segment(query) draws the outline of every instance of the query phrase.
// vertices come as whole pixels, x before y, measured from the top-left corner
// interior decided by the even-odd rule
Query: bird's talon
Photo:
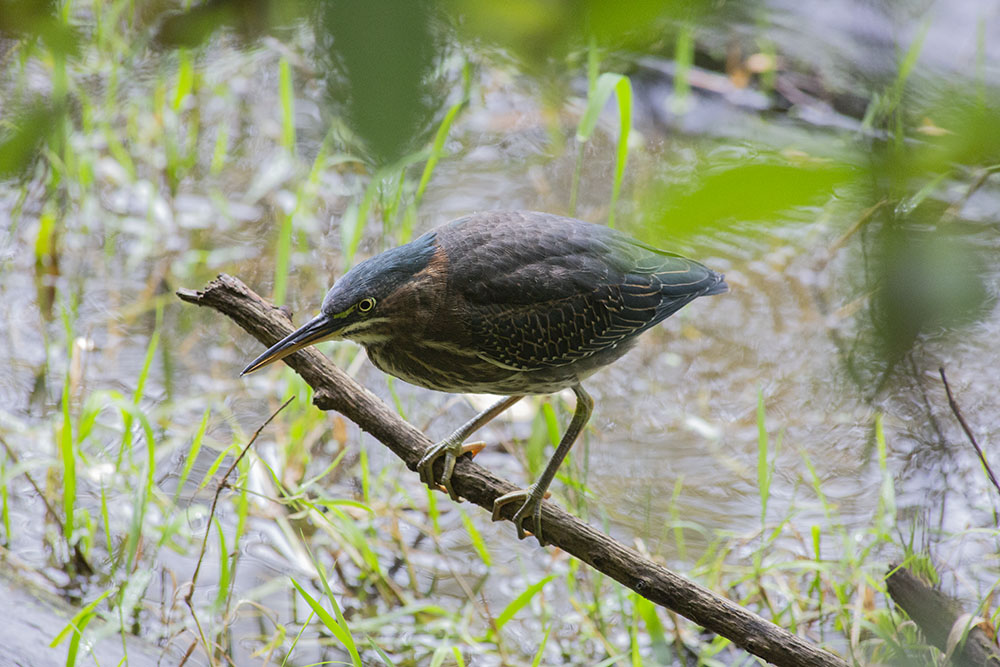
[[[523,540],[529,535],[535,536],[541,546],[546,544],[542,537],[541,514],[541,498],[535,496],[535,486],[530,487],[506,494],[496,499],[493,506],[492,520],[497,521],[502,518],[501,513],[504,506],[523,499],[523,502],[511,519],[517,528],[518,538]],[[525,528],[525,523],[529,524],[530,530]]]
[[[472,459],[486,447],[486,443],[482,441],[476,441],[478,442],[468,443],[462,446],[460,456],[466,454],[471,454]]]
[[[447,439],[429,447],[417,465],[420,481],[432,489],[438,489],[446,491],[452,500],[460,501],[460,497],[455,491],[451,483],[451,479],[457,457],[465,453],[465,447],[460,443]],[[440,483],[435,479],[434,466],[437,460],[444,456],[444,465]]]
[[[448,494],[451,499],[456,502],[461,502],[461,498],[458,493],[454,489],[450,481],[450,475],[449,480],[445,483],[441,485]]]

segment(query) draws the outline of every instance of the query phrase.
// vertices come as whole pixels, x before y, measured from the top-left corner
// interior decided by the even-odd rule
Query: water
[[[876,414],[882,417],[901,538],[933,545],[948,591],[973,601],[997,578],[992,535],[997,497],[947,405],[937,369],[944,365],[964,414],[987,451],[1000,433],[995,397],[999,310],[992,304],[973,325],[925,335],[880,391],[856,384],[844,362],[860,335],[858,275],[864,230],[831,256],[833,243],[855,220],[836,207],[798,207],[769,222],[737,221],[724,231],[682,237],[677,248],[726,273],[732,293],[698,301],[644,337],[633,352],[586,383],[597,404],[590,427],[566,466],[589,488],[586,507],[571,506],[627,543],[638,541],[680,570],[691,568],[720,535],[735,536],[737,558],[746,558],[759,541],[758,401],[762,399],[774,473],[765,521],[769,530],[785,520],[775,557],[810,556],[809,530],[824,527],[823,557],[834,560],[870,538],[887,498],[875,442]],[[221,448],[245,440],[275,406],[277,375],[236,376],[262,348],[219,315],[180,304],[170,294],[177,287],[201,287],[217,270],[232,272],[265,295],[271,287],[274,247],[269,241],[309,169],[282,157],[275,143],[278,110],[251,103],[235,113],[222,93],[203,111],[205,127],[229,127],[233,164],[219,173],[184,180],[174,197],[157,180],[163,157],[136,147],[139,178],[133,179],[108,156],[96,163],[97,195],[67,207],[58,270],[38,280],[33,251],[45,200],[35,192],[3,243],[0,288],[0,403],[0,435],[37,475],[58,464],[58,423],[64,376],[75,408],[90,396],[115,391],[131,401],[161,304],[161,338],[141,403],[163,448],[156,480],[170,495],[205,407],[209,405],[208,444],[182,492],[190,511],[181,521],[201,533],[206,497],[195,488]],[[460,118],[419,210],[414,235],[471,210],[504,207],[565,212],[577,154],[573,142],[553,143],[551,122],[536,85],[499,68],[479,73],[482,95]],[[637,106],[641,139],[630,159],[626,192],[695,174],[714,149],[765,140],[780,149],[811,142],[851,145],[860,120],[825,107],[820,120],[775,118],[754,104],[696,92],[693,111],[684,117],[657,116],[668,80],[655,77]],[[889,62],[898,30],[910,36],[921,21],[898,19],[881,4],[846,3],[831,17],[774,2],[772,26],[763,32],[784,53],[804,60],[849,93],[895,75]],[[308,192],[313,204],[298,213],[288,301],[299,323],[316,310],[329,283],[342,270],[340,218],[365,185],[351,168],[328,169]],[[236,590],[270,589],[259,597],[274,608],[286,609],[285,574],[307,579],[312,567],[293,530],[266,501],[256,499]],[[422,586],[436,580],[442,599],[464,600],[463,579],[486,579],[453,506],[441,497],[442,527],[453,559],[441,560],[412,524],[399,527]],[[435,437],[442,437],[474,412],[468,401],[388,382],[351,348],[327,348],[366,385]],[[553,565],[533,544],[514,543],[510,524],[492,525],[481,512],[464,505],[496,556],[483,596],[496,609]],[[997,15],[966,1],[930,23],[919,72],[929,75],[968,68],[979,24],[994,36]],[[37,496],[18,475],[9,475],[15,538],[6,547],[31,566],[64,581]],[[517,458],[503,453],[531,435],[538,404],[534,401],[484,430],[482,464],[512,480],[528,481]],[[102,465],[98,450],[117,451],[121,416],[108,406],[96,415],[97,444],[80,466],[82,505],[100,517],[100,491],[127,489]],[[603,132],[586,148],[577,215],[596,222],[605,218],[613,167],[613,132]],[[999,249],[1000,189],[990,179],[962,205],[963,241],[991,260]],[[339,450],[328,417],[299,432],[266,431],[256,449],[265,460],[282,462],[281,449],[301,442],[313,445],[308,474],[317,474]],[[419,483],[379,445],[348,424],[341,442],[353,456],[363,447],[375,475],[396,476],[405,493],[421,502]],[[236,93],[275,63],[275,53],[260,49],[206,74],[208,88],[231,82]],[[192,556],[164,549],[157,561],[156,579],[186,581],[195,566]],[[158,622],[167,628],[184,615],[178,591],[165,584],[146,594],[166,610]],[[392,244],[392,237],[371,224],[360,249],[367,255]],[[554,126],[570,135],[582,106],[577,100],[558,110]],[[347,476],[329,480],[331,496],[355,497],[360,482]],[[985,76],[996,84],[997,39],[985,39]],[[953,202],[968,190],[974,176],[960,173],[945,192]],[[986,262],[984,284],[994,298],[1000,291],[997,262]],[[385,563],[392,563],[397,545],[381,536],[371,542]],[[16,200],[7,183],[0,192],[0,211],[9,216]],[[208,569],[199,600],[208,604],[218,572]],[[251,481],[263,498],[277,494],[266,474]],[[50,286],[58,296],[51,316],[38,304]],[[572,402],[554,397],[553,406],[565,426]],[[716,28],[699,37],[722,44],[731,32]],[[513,633],[528,644],[534,636],[528,622]],[[110,496],[112,509],[132,504],[130,495]],[[899,558],[900,552],[882,547],[875,560]],[[948,34],[962,38],[958,50],[942,47]],[[303,135],[320,136],[305,112]],[[649,235],[648,230],[622,216],[629,231]],[[68,341],[61,314],[68,309],[73,332]],[[235,635],[257,626],[255,618],[236,626]],[[223,525],[236,524],[230,509],[223,508]],[[756,34],[752,22],[732,30]],[[140,79],[132,94],[148,95]],[[625,213],[642,209],[625,199]]]

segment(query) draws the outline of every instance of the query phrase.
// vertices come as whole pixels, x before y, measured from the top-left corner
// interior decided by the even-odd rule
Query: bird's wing
[[[497,278],[496,294],[508,295],[477,307],[472,322],[481,357],[503,366],[525,371],[567,365],[628,340],[665,319],[697,297],[711,292],[722,278],[694,261],[670,256],[661,258],[656,266],[634,266],[632,271],[624,273],[612,266],[586,276],[576,275],[576,280],[550,278],[546,280],[526,280],[510,274]],[[552,265],[543,270],[552,274]]]
[[[451,223],[440,236],[450,263],[449,284],[459,308],[465,311],[466,332],[472,336],[480,357],[498,365],[523,371],[566,365],[619,344],[658,323],[698,296],[725,291],[722,276],[691,260],[655,248],[606,227],[549,215],[514,211],[482,213]]]

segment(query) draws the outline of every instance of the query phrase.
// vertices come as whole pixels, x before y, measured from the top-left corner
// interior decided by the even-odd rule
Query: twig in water
[[[211,504],[210,513],[207,519],[206,528],[197,563],[188,591],[184,598],[185,603],[189,608],[202,636],[202,640],[208,648],[206,639],[203,634],[192,603],[192,599],[207,546],[207,542],[218,502],[222,489],[228,485],[228,477],[239,463],[256,440],[264,428],[286,407],[296,398],[292,396],[271,414],[256,430],[239,455],[224,473],[219,481]]]
[[[66,534],[63,522],[29,472],[25,470],[23,474],[44,504],[47,513],[54,523],[58,524],[60,534]],[[89,576],[94,573],[93,568],[83,554],[79,543],[72,545],[67,543],[67,547],[72,550],[74,563],[82,574]],[[0,441],[14,465],[19,465],[20,460],[12,447],[0,436]]]
[[[957,200],[950,205],[945,212],[945,217],[950,218],[957,218],[962,209],[971,197],[984,185],[986,181],[991,175],[1000,171],[1000,166],[995,165],[981,170],[978,175],[969,186],[964,194]]]
[[[944,368],[939,366],[939,372],[945,388],[950,408],[960,424],[967,437],[975,449],[992,483],[1000,494],[1000,484],[987,461],[984,454],[973,433],[970,427],[964,418],[954,397],[946,377]]]

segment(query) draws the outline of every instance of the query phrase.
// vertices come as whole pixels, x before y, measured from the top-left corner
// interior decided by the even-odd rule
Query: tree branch
[[[928,641],[945,654],[951,656],[953,662],[960,667],[980,667],[1000,665],[1000,650],[978,623],[987,624],[981,619],[974,619],[970,614],[964,614],[959,604],[938,590],[932,589],[906,568],[893,564],[889,568],[886,579],[887,591],[891,597],[919,627]]]
[[[748,652],[781,667],[848,667],[846,662],[699,585],[689,581],[633,551],[552,504],[544,502],[542,513],[545,539],[651,601],[673,611],[726,638]],[[389,448],[413,471],[431,441],[378,398],[340,370],[312,346],[284,359],[314,390],[314,404],[322,410],[337,410]],[[219,311],[267,346],[293,331],[286,314],[266,302],[236,278],[223,274],[200,291],[181,289],[176,294],[184,301]],[[459,458],[452,479],[455,490],[467,499],[492,513],[494,499],[517,488],[509,482],[498,478],[466,457]],[[509,520],[516,508],[509,506],[501,513]]]

